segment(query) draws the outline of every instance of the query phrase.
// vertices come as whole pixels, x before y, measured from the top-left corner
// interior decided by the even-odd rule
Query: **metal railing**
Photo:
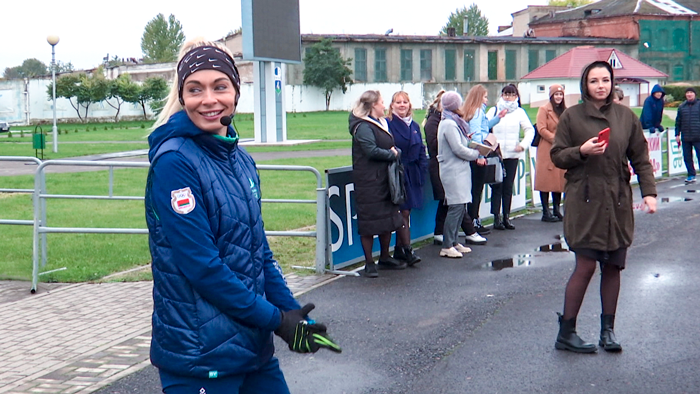
[[[24,192],[33,192],[34,220],[24,224],[34,225],[33,238],[33,246],[32,293],[36,292],[40,266],[46,266],[46,233],[68,233],[75,234],[80,233],[103,234],[148,234],[148,229],[128,228],[90,228],[68,227],[48,227],[46,219],[46,199],[86,199],[109,200],[143,200],[144,196],[117,196],[113,195],[114,168],[148,168],[151,164],[144,162],[105,162],[61,160],[49,160],[39,164],[35,174],[34,190]],[[317,205],[316,220],[316,231],[265,231],[268,236],[285,236],[316,237],[316,248],[315,269],[317,273],[323,273],[329,260],[327,229],[327,192],[322,183],[321,174],[313,167],[299,166],[258,165],[258,170],[303,171],[311,172],[317,177],[316,200],[283,199],[263,199],[262,203],[308,203]],[[50,194],[46,189],[46,174],[45,169],[50,166],[66,166],[109,167],[109,191],[107,196],[101,195],[82,195]]]

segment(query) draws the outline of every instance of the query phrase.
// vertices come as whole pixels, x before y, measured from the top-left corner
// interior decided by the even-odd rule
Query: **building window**
[[[413,54],[412,50],[408,49],[401,49],[400,53],[401,59],[400,58],[401,72],[401,81],[413,81],[412,57],[412,53]]]
[[[355,55],[354,60],[355,64],[354,77],[355,81],[362,82],[367,82],[367,53],[366,49],[362,48],[355,48]]]
[[[424,81],[428,81],[432,80],[432,49],[425,49],[420,51],[420,78]]]
[[[471,49],[464,49],[464,80],[468,82],[476,80],[475,59],[475,50]]]
[[[452,49],[445,49],[445,80],[451,81],[456,79],[456,50]]]
[[[684,67],[682,64],[678,64],[673,67],[673,80],[676,81],[680,81],[685,80]]]
[[[505,62],[506,80],[514,80],[516,77],[516,50],[505,50]]]
[[[545,91],[545,85],[537,85],[537,92],[540,93],[544,93]]]
[[[681,29],[675,29],[673,32],[673,42],[674,50],[679,51],[687,50],[686,45],[687,47],[686,40],[686,34],[685,30]]]
[[[557,56],[556,54],[556,50],[546,50],[545,55],[545,61],[548,62],[552,60]]]
[[[488,51],[488,80],[498,80],[498,51]]]
[[[375,49],[375,82],[386,82],[387,80],[386,53],[386,49]]]
[[[528,51],[528,72],[530,72],[539,67],[539,51],[537,50],[532,50],[532,49]]]
[[[612,51],[609,57],[608,62],[612,67],[614,69],[621,69],[624,67],[623,66],[618,56],[617,56],[615,51]]]
[[[657,50],[666,50],[669,46],[669,34],[668,30],[662,28],[659,32],[659,40],[660,48],[657,48]]]

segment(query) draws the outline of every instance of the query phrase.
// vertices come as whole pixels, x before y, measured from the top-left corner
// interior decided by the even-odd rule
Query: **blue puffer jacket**
[[[201,131],[182,111],[172,116],[167,123],[155,130],[149,137],[151,169],[148,178],[145,201],[154,283],[154,310],[152,321],[151,361],[158,368],[173,374],[201,378],[212,378],[254,371],[270,359],[274,351],[272,333],[280,324],[280,309],[285,311],[300,308],[284,281],[282,273],[269,248],[264,232],[261,210],[260,185],[254,161],[237,143],[236,139],[217,136]],[[229,135],[235,135],[233,128],[229,127]]]
[[[663,116],[664,102],[665,91],[663,89],[660,85],[656,84],[653,88],[650,96],[646,98],[643,107],[640,117],[641,124],[643,129],[660,128]],[[653,96],[654,94],[659,92],[663,95],[658,99]]]

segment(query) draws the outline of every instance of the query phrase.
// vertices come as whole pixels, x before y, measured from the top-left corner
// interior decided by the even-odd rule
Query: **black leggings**
[[[471,189],[472,202],[467,204],[467,211],[470,217],[474,219],[479,218],[479,213],[481,198],[485,183],[486,166],[480,166],[473,161],[470,162],[471,172],[471,180],[472,184]]]
[[[511,204],[513,193],[514,181],[518,166],[519,159],[515,159],[504,159],[503,163],[506,173],[502,183],[492,185],[491,213],[495,215],[499,214],[501,211],[501,201],[502,203],[503,213],[504,217],[510,215]]]

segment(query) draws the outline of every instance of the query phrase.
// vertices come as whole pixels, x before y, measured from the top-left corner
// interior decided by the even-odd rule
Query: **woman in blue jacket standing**
[[[400,206],[403,222],[403,227],[398,230],[394,255],[395,259],[402,260],[411,266],[421,261],[420,257],[416,255],[411,246],[410,225],[410,213],[413,208],[422,208],[423,202],[423,188],[428,162],[425,147],[423,143],[420,127],[412,118],[413,113],[411,103],[408,94],[402,90],[394,94],[389,109],[388,121],[390,131],[394,137],[395,145],[401,152],[401,161],[404,168],[405,178],[406,202]]]
[[[283,338],[294,352],[312,352],[324,347],[341,350],[325,336],[325,326],[306,320],[313,303],[301,308],[288,288],[266,240],[261,211],[260,182],[254,162],[244,149],[238,146],[238,135],[230,125],[240,94],[240,78],[230,51],[218,43],[196,40],[187,43],[181,48],[176,77],[166,104],[149,137],[151,167],[148,176],[145,201],[154,283],[154,308],[152,323],[151,361],[158,368],[164,393],[241,393],[260,392],[289,393],[288,389],[274,352],[272,332]]]

